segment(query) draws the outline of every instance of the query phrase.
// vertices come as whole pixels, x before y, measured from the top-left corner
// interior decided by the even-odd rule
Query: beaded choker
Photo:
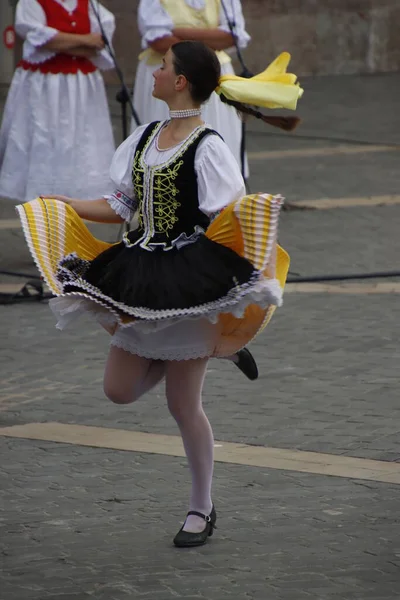
[[[198,109],[176,110],[170,110],[169,113],[171,119],[187,118],[188,117],[200,116],[201,114],[201,110],[199,107]]]

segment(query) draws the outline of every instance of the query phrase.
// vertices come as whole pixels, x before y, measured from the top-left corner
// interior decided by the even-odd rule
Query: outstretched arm
[[[105,223],[123,223],[124,219],[117,214],[109,204],[105,198],[102,198],[94,200],[85,200],[75,199],[60,195],[52,195],[51,198],[62,201],[72,207],[81,218],[90,221]]]

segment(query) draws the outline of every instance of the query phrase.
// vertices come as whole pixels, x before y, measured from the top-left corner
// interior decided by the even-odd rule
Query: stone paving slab
[[[0,600],[86,599],[121,600],[125,598],[242,600],[399,600],[398,486],[236,465],[216,465],[215,500],[221,519],[213,542],[201,549],[182,553],[171,548],[171,540],[186,509],[188,472],[183,460],[176,458],[2,438],[0,476]],[[398,324],[400,320],[398,294],[338,295],[323,293],[291,293],[263,335],[252,346],[262,374],[257,382],[248,382],[230,363],[211,361],[203,398],[218,440],[399,462]],[[49,421],[176,435],[176,426],[166,409],[162,385],[135,406],[117,407],[104,400],[101,385],[108,340],[104,331],[89,322],[62,334],[55,329],[53,318],[46,304],[32,302],[0,307],[0,426]],[[296,134],[288,136],[249,123],[248,147],[252,152],[324,148],[351,142],[398,144],[398,74],[387,76],[326,78],[304,80],[307,93],[299,109],[304,122]],[[398,269],[400,206],[289,211],[282,214],[280,240],[292,256],[291,271],[300,275]],[[398,152],[379,152],[343,156],[339,154],[252,162],[251,188],[282,192],[290,202],[313,199],[397,194]],[[18,230],[0,231],[0,268],[36,273]],[[0,199],[0,218],[15,218],[13,203]],[[116,235],[115,228],[100,228],[106,240]],[[111,104],[118,137],[118,106]],[[12,283],[15,279],[1,277],[1,282]]]
[[[400,307],[398,295],[347,296],[318,294],[287,294],[283,308],[279,310],[263,335],[252,345],[261,373],[258,381],[250,382],[232,365],[224,361],[211,360],[204,395],[204,402],[214,427],[216,439],[385,460],[400,461],[398,437],[400,410],[398,399],[398,367],[400,355],[396,334]],[[102,389],[102,376],[108,344],[107,334],[94,323],[82,321],[82,326],[61,333],[54,328],[53,316],[45,304],[4,306],[0,312],[0,327],[8,332],[7,348],[1,352],[0,365],[3,380],[0,407],[0,423],[5,426],[40,421],[53,421],[112,427],[165,434],[176,434],[176,427],[166,408],[162,385],[134,406],[118,407],[104,400]]]
[[[399,585],[400,547],[392,537],[397,524],[398,487],[389,485],[244,467],[217,465],[214,492],[219,518],[217,531],[209,544],[202,548],[183,551],[172,548],[171,542],[185,511],[184,497],[187,492],[188,470],[181,459],[16,440],[1,440],[0,495],[5,509],[0,546],[2,561],[1,589],[3,600],[39,600],[65,598],[123,599],[128,598],[176,598],[300,600],[397,600]]]

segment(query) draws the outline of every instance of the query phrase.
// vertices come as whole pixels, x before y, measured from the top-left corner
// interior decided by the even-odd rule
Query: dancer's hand
[[[88,47],[99,51],[103,49],[105,46],[105,44],[101,34],[99,33],[91,33],[81,36],[84,40],[84,45]]]
[[[94,48],[90,48],[85,46],[80,46],[64,52],[67,54],[71,56],[80,57],[91,59],[97,56],[98,52]]]
[[[42,196],[40,197],[44,198],[55,199],[70,205],[74,202],[75,199],[66,196],[54,194],[50,194],[52,195]]]

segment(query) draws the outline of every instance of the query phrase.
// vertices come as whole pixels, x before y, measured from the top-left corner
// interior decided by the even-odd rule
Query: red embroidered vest
[[[78,0],[76,9],[70,13],[62,6],[54,0],[37,0],[46,14],[46,21],[47,26],[56,29],[60,32],[78,34],[85,34],[90,33],[89,4],[89,0]],[[18,66],[30,71],[39,71],[46,74],[75,74],[79,71],[86,74],[96,71],[96,67],[88,58],[75,56],[71,56],[67,54],[57,53],[55,56],[41,63],[31,63],[25,60],[20,61]]]

